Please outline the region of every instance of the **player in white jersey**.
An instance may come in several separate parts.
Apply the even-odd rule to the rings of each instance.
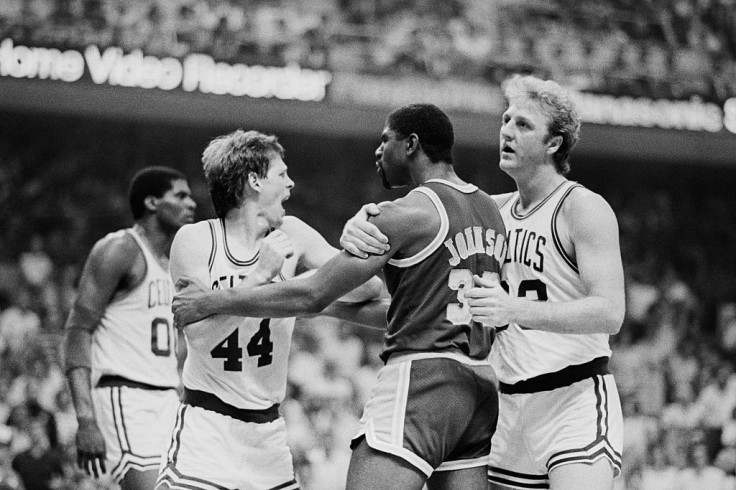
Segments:
[[[475,277],[477,286],[464,292],[475,321],[498,327],[490,358],[500,378],[499,421],[492,443],[489,477],[492,488],[611,489],[614,476],[620,472],[623,422],[615,381],[608,370],[608,336],[619,331],[624,315],[624,284],[616,218],[609,204],[600,196],[566,179],[569,168],[568,155],[578,141],[580,123],[570,98],[558,84],[533,77],[513,77],[503,85],[508,102],[500,134],[501,168],[516,181],[517,192],[496,196],[509,238],[501,283]],[[374,205],[367,205],[347,223],[340,244],[354,255],[380,254],[386,251],[388,241],[366,218],[379,212]]]
[[[188,350],[183,373],[184,393],[159,476],[158,488],[193,489],[237,488],[241,490],[276,488],[286,490],[298,487],[286,438],[285,424],[277,409],[286,394],[287,365],[294,318],[249,318],[215,315],[184,327]],[[203,154],[203,167],[218,218],[183,227],[177,235],[172,246],[171,272],[178,289],[191,282],[207,289],[250,287],[291,278],[298,273],[317,268],[338,253],[319,233],[297,218],[285,215],[283,203],[290,195],[295,183],[288,177],[283,148],[275,137],[254,131],[239,130],[212,141]],[[381,281],[375,277],[342,300],[359,302],[377,298],[381,291]]]
[[[96,476],[109,472],[123,489],[151,489],[155,483],[162,447],[168,434],[166,427],[176,408],[179,379],[176,351],[177,345],[171,310],[173,287],[168,270],[168,255],[174,235],[181,226],[193,221],[196,206],[184,175],[167,167],[147,167],[136,174],[129,185],[129,200],[135,222],[132,227],[109,234],[97,242],[88,256],[80,281],[77,296],[66,324],[64,343],[65,368],[79,422],[77,437],[78,465],[89,474]]]
[[[515,180],[517,191],[497,198],[509,237],[501,284],[476,278],[477,287],[465,292],[475,320],[498,327],[491,357],[501,383],[499,426],[493,440],[489,476],[492,488],[611,489],[614,477],[620,473],[623,424],[616,384],[608,369],[609,349],[608,336],[619,332],[625,312],[623,272],[616,217],[609,204],[599,195],[567,179],[569,154],[579,139],[580,122],[569,95],[556,83],[529,76],[513,76],[502,85],[509,106],[503,115],[500,133],[500,168]]]

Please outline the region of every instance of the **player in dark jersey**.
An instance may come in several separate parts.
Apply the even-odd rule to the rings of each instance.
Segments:
[[[413,189],[403,198],[380,204],[381,214],[372,221],[391,239],[392,249],[388,253],[363,260],[343,251],[311,276],[256,288],[206,291],[191,283],[176,296],[174,307],[175,321],[185,325],[212,314],[275,317],[320,312],[335,300],[371,277],[383,268],[391,298],[384,349],[381,356],[385,364],[372,391],[352,446],[354,450],[348,472],[347,489],[383,488],[421,489],[425,483],[432,488],[485,489],[490,442],[498,414],[495,373],[486,360],[491,344],[491,330],[472,320],[462,291],[472,286],[472,275],[491,277],[499,272],[505,251],[505,228],[493,198],[457,177],[452,163],[453,127],[446,114],[431,104],[416,104],[400,108],[389,114],[376,155],[378,172],[387,188],[407,186]]]

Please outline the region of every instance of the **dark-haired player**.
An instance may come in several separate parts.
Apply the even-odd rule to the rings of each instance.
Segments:
[[[196,207],[185,176],[174,169],[156,166],[144,168],[133,177],[129,189],[129,203],[135,222],[132,227],[108,234],[96,243],[89,254],[81,276],[76,299],[66,323],[64,343],[65,368],[79,424],[77,438],[78,466],[96,477],[107,472],[125,489],[151,489],[155,484],[161,453],[178,400],[176,388],[180,385],[176,354],[176,338],[171,311],[173,288],[168,269],[169,251],[175,234],[182,225],[193,222]]]

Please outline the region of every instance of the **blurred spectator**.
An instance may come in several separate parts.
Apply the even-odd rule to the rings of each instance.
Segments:
[[[715,490],[731,490],[735,482],[728,478],[723,470],[712,465],[711,460],[708,454],[708,448],[706,444],[699,442],[695,442],[689,450],[690,461],[692,466],[683,470],[679,473],[677,486],[672,488],[678,488],[684,490],[704,489]]]
[[[26,489],[41,490],[52,490],[62,488],[65,473],[65,469],[62,457],[58,450],[52,447],[48,435],[46,426],[41,419],[32,420],[27,428],[31,443],[30,448],[14,457],[12,467],[18,472]]]
[[[13,454],[11,449],[13,434],[12,428],[0,424],[0,490],[25,490],[23,482],[20,476],[12,466],[13,460]]]
[[[647,461],[642,470],[638,490],[672,490],[678,488],[679,470],[668,461],[666,452],[664,447],[659,441],[655,441],[649,448]]]
[[[58,392],[66,388],[64,377],[58,365],[50,363],[47,355],[39,344],[35,349],[33,348],[26,349],[25,368],[21,374],[14,379],[8,394],[8,402],[14,406],[29,401],[37,402],[45,410],[51,412],[56,408],[56,397]]]
[[[700,392],[695,403],[701,427],[705,430],[705,443],[708,449],[708,456],[711,460],[721,448],[722,430],[730,419],[736,404],[736,376],[733,371],[733,365],[728,361],[723,360],[711,370],[715,371],[712,377]]]
[[[45,251],[43,238],[39,234],[34,234],[31,238],[28,250],[20,254],[19,261],[19,265],[24,277],[28,284],[35,288],[41,289],[48,284],[54,271],[54,265],[51,259]]]
[[[10,356],[18,356],[37,334],[41,328],[41,322],[39,314],[33,309],[32,298],[30,291],[21,285],[15,292],[15,296],[11,306],[0,312],[0,340],[4,349],[8,349]]]

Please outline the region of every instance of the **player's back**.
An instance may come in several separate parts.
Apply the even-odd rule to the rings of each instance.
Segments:
[[[384,361],[393,353],[455,351],[476,359],[486,359],[492,342],[491,330],[472,320],[468,306],[463,301],[463,290],[473,286],[473,274],[500,273],[505,243],[505,228],[494,200],[475,186],[468,184],[461,186],[444,180],[434,179],[411,191],[424,193],[431,201],[440,217],[440,228],[431,243],[421,251],[411,256],[391,259],[384,269],[387,286],[392,297],[388,313],[388,328],[386,336],[386,347],[382,355]],[[422,226],[422,223],[407,223],[407,226]]]
[[[143,254],[146,266],[146,274],[142,281],[130,291],[119,292],[108,305],[94,334],[92,348],[93,385],[103,376],[117,376],[133,381],[159,387],[177,387],[179,383],[176,354],[176,342],[171,305],[174,288],[168,271],[163,268],[132,227],[108,235],[102,240],[134,239]]]
[[[214,315],[184,329],[189,351],[183,369],[183,380],[185,388],[212,394],[236,408],[254,410],[266,409],[282,401],[286,391],[287,363],[294,323],[294,318],[267,319]],[[215,219],[195,225],[206,227],[211,239],[209,264],[209,288],[218,289],[235,287],[257,266],[259,254],[246,258],[236,257],[228,245],[224,220]],[[201,334],[191,338],[187,330],[195,327]]]
[[[506,224],[508,236],[508,248],[504,264],[504,279],[507,290],[513,295],[539,301],[561,302],[579,299],[585,297],[585,288],[580,278],[575,260],[567,254],[561,244],[557,223],[560,210],[567,196],[582,185],[566,180],[549,197],[522,216],[515,210],[519,200],[518,192],[511,194],[508,200],[500,205],[500,210]],[[543,374],[555,372],[568,366],[582,364],[598,357],[607,357],[611,354],[607,334],[565,334],[527,329],[512,323],[507,329],[498,329],[491,359],[502,382],[511,384]]]

